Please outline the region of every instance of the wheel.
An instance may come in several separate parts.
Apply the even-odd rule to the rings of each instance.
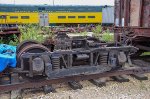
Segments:
[[[40,43],[34,40],[26,40],[22,42],[17,46],[16,53],[17,51],[17,53],[25,47],[30,45],[33,44],[40,44]]]
[[[17,57],[17,67],[20,68],[21,68],[21,64],[22,54],[29,53],[39,53],[50,52],[48,48],[40,44],[31,44],[29,45],[24,47],[18,52]],[[39,59],[40,59],[39,64],[41,65],[33,67],[35,68],[36,72],[33,77],[29,76],[26,76],[26,73],[20,73],[19,75],[26,79],[30,80],[34,79],[32,80],[36,80],[36,78],[40,79],[44,79],[45,77],[44,68],[50,69],[47,67],[43,67],[44,65],[43,65],[43,61],[41,60],[44,60],[44,63],[45,65],[45,61],[47,64],[50,60],[48,56],[46,57],[45,58],[43,54]],[[30,71],[30,65],[29,65],[30,63],[29,58],[23,58],[23,60],[24,60],[22,64],[23,64],[23,71]],[[35,56],[34,59],[32,61],[35,59],[39,58],[38,57],[36,58]],[[41,62],[42,64],[42,65],[40,64]],[[44,72],[44,76],[43,74]]]
[[[18,51],[17,56],[17,67],[20,67],[21,65],[21,55],[24,53],[40,53],[49,52],[50,50],[44,46],[40,44],[31,44],[27,46],[22,46],[22,48]]]

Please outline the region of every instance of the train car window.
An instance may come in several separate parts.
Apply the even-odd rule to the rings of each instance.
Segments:
[[[17,16],[10,16],[10,19],[17,19],[19,17]]]
[[[59,19],[63,19],[67,17],[65,16],[58,16]]]
[[[92,9],[90,8],[88,8],[88,11],[92,11]]]
[[[2,15],[1,14],[0,19],[6,19],[6,16]]]
[[[58,11],[64,11],[64,9],[58,9]]]
[[[78,16],[78,18],[85,18],[85,16]]]
[[[77,10],[81,11],[85,11],[84,10],[83,8],[81,8]]]
[[[21,16],[21,19],[29,19],[29,16]]]
[[[88,16],[88,18],[95,18],[95,16]]]
[[[2,11],[7,11],[7,8],[3,7],[1,8],[0,9]]]
[[[45,10],[45,7],[39,7],[38,10]]]
[[[75,16],[68,16],[68,18],[75,18]]]
[[[73,11],[75,9],[71,8],[70,7],[69,11]]]

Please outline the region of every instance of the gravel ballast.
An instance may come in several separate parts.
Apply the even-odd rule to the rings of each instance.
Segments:
[[[122,83],[120,83],[116,82],[111,80],[113,79],[107,79],[110,80],[106,83],[106,87],[101,87],[101,88],[94,85],[88,81],[82,81],[80,82],[84,88],[76,90],[72,90],[67,84],[61,84],[53,85],[57,92],[55,93],[43,94],[45,93],[41,90],[43,89],[26,90],[24,91],[23,96],[24,99],[149,99],[150,97],[150,74],[147,74],[147,75],[149,78],[149,80],[144,81],[140,81],[136,79],[129,76],[127,77],[131,80],[128,82]]]

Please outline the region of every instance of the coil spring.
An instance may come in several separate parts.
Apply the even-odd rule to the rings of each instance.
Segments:
[[[106,52],[105,54],[101,55],[100,58],[100,64],[103,65],[107,65],[108,55]]]
[[[60,58],[58,57],[53,57],[52,60],[52,64],[53,70],[61,69],[60,68]]]

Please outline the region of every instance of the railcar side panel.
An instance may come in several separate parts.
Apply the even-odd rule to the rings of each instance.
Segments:
[[[49,13],[49,22],[52,23],[101,23],[102,21],[102,12],[94,12],[96,13],[92,12],[85,13],[77,12],[72,12],[68,13]]]
[[[21,12],[0,12],[0,16],[1,16],[5,16],[3,18],[1,17],[0,20],[0,24],[22,24],[35,23],[39,23],[39,15],[36,11],[36,13],[24,12],[25,13]]]

